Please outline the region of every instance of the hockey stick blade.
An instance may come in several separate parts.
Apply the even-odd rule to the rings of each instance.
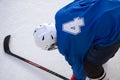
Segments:
[[[9,43],[11,35],[7,35],[4,40],[4,51],[7,53],[11,53],[9,47]]]
[[[10,39],[11,35],[7,35],[4,40],[4,44],[3,45],[5,53],[6,53],[19,59],[23,61],[36,67],[45,71],[58,77],[64,80],[69,80],[69,79],[55,72],[44,67],[40,65],[29,60],[15,54],[11,52],[9,47]]]

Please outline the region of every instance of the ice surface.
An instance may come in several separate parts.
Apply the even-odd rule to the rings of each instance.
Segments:
[[[11,51],[16,54],[23,57],[28,59],[43,66],[69,78],[72,74],[72,71],[70,67],[62,55],[61,56],[57,50],[48,52],[48,51],[41,50],[41,49],[36,46],[33,40],[33,31],[38,24],[46,22],[49,23],[54,23],[54,16],[57,11],[62,7],[67,4],[71,2],[73,0],[0,0],[0,45],[0,80],[61,80],[61,79],[44,71],[32,66],[17,59],[4,53],[3,48],[3,40],[6,35],[10,34],[12,35],[11,39],[10,44]],[[114,58],[112,59],[106,64],[107,68],[108,75],[110,78],[110,80],[119,80],[120,78],[120,74],[119,76],[120,70],[120,53],[118,50],[118,52]]]
[[[47,22],[48,23],[54,23],[54,16],[57,11],[62,7],[72,1],[68,0],[25,0],[0,0],[0,43],[0,67],[0,80],[62,80],[57,77],[37,68],[32,66],[4,53],[3,48],[3,40],[6,35],[10,34],[12,35],[11,39],[10,44],[11,51],[16,54],[23,57],[28,59],[45,67],[69,78],[70,77],[72,73],[70,67],[65,61],[63,56],[59,54],[59,53],[57,50],[49,52],[48,51],[44,51],[37,47],[34,42],[33,39],[33,30],[41,23]]]

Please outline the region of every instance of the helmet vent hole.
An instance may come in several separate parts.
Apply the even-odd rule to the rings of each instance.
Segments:
[[[37,32],[35,29],[34,33]]]
[[[44,40],[44,36],[43,35],[42,40]]]
[[[51,35],[52,40],[53,38],[53,36]]]

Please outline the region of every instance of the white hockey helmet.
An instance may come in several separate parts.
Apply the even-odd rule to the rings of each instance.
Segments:
[[[36,28],[33,34],[34,36],[34,38],[36,45],[42,49],[47,50],[52,50],[57,48],[56,43],[57,43],[56,40],[56,30],[54,25],[50,24],[42,24]]]

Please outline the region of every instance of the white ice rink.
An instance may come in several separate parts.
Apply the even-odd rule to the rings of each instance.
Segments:
[[[35,45],[33,38],[33,32],[36,26],[40,24],[41,23],[47,22],[48,23],[54,23],[54,16],[57,11],[62,7],[67,4],[71,2],[73,0],[0,0],[0,80],[63,80],[53,75],[42,70],[32,66],[14,57],[8,55],[4,53],[3,46],[3,40],[5,36],[9,34],[12,35],[10,43],[10,47],[12,52],[20,56],[28,59],[43,66],[60,74],[66,76],[64,77],[70,78],[72,74],[72,71],[70,67],[63,57],[57,50],[48,52],[49,51],[46,51],[42,50]],[[110,76],[110,80],[120,80],[120,51],[118,51],[114,58],[113,58],[105,65],[107,69],[106,68],[109,78]]]

